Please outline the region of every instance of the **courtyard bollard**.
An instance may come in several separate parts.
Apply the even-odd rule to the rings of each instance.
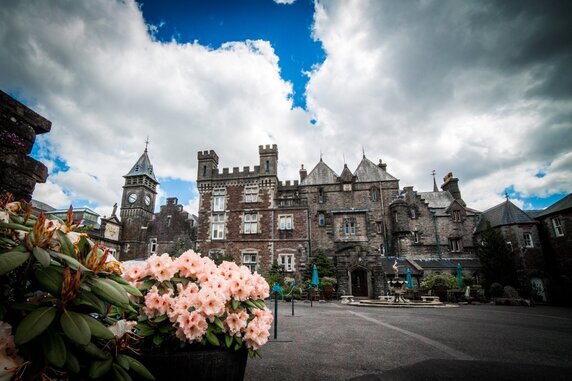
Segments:
[[[278,296],[281,292],[281,288],[279,284],[275,283],[272,290],[274,295],[274,339],[277,339],[277,331],[278,311]]]
[[[292,316],[294,316],[294,300],[293,296],[291,300],[292,308]]]

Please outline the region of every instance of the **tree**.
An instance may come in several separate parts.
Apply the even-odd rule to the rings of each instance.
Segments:
[[[481,269],[483,277],[483,284],[487,290],[492,283],[496,282],[506,286],[517,286],[517,278],[514,254],[506,243],[505,239],[498,229],[491,229],[489,221],[487,223],[487,229],[481,235],[482,242],[478,252],[478,254],[481,264]]]
[[[323,250],[318,250],[317,255],[309,260],[308,265],[305,270],[303,276],[303,280],[310,280],[312,277],[312,273],[314,264],[317,266],[319,277],[336,277],[336,270],[333,263],[327,256]]]

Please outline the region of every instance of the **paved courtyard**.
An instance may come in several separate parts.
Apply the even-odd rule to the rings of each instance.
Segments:
[[[308,303],[300,302],[295,304],[295,316],[291,316],[291,304],[279,302],[278,325],[278,340],[269,342],[260,352],[261,358],[249,359],[245,379],[249,381],[270,380],[377,380],[433,379],[440,380],[507,379],[522,380],[551,379],[572,379],[572,310],[543,306],[532,308],[485,305],[467,305],[456,308],[424,309],[402,309],[348,306],[337,303]]]

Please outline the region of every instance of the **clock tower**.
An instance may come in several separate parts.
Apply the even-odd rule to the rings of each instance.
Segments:
[[[123,244],[120,260],[126,260],[146,257],[148,244],[147,228],[154,215],[155,199],[157,194],[156,189],[158,182],[153,171],[153,167],[149,159],[146,146],[143,154],[127,174],[124,176],[125,180],[121,204],[120,215],[122,223],[122,235],[121,239]]]

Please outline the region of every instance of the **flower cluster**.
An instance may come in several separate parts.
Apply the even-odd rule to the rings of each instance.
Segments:
[[[153,336],[153,340],[159,342],[163,341],[158,334],[166,330],[161,323],[167,322],[174,329],[169,333],[182,342],[210,344],[216,346],[240,348],[243,342],[254,352],[267,342],[273,318],[271,312],[264,304],[263,299],[269,296],[269,286],[262,276],[232,262],[224,262],[218,266],[210,259],[190,250],[175,259],[166,254],[153,255],[144,262],[123,265],[124,277],[138,287],[147,291],[144,297],[143,317],[138,325],[139,333],[143,336]]]

